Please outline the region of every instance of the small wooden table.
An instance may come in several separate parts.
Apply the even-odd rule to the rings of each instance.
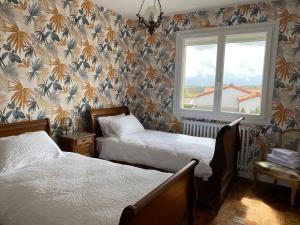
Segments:
[[[58,142],[59,147],[64,151],[73,152],[81,154],[87,156],[94,157],[94,138],[95,134],[86,132],[74,132],[76,133],[72,133],[65,135],[61,135],[57,136]]]

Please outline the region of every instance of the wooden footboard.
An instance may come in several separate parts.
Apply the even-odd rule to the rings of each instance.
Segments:
[[[127,206],[123,211],[120,220],[119,225],[194,225],[194,207],[196,202],[197,194],[194,181],[194,167],[198,164],[198,160],[192,160],[189,164],[169,179],[147,195],[142,199],[133,205]]]
[[[244,118],[240,117],[231,123],[222,127],[217,136],[215,150],[213,158],[210,164],[211,168],[212,166],[213,175],[206,181],[199,179],[196,180],[199,196],[199,201],[206,203],[214,209],[218,210],[225,198],[230,189],[231,185],[235,179],[237,175],[237,155],[240,149],[241,143],[240,145],[239,124]]]

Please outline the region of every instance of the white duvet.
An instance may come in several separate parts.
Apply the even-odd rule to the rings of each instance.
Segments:
[[[100,153],[100,158],[110,160],[125,161],[125,162],[141,164],[173,172],[177,172],[193,158],[199,159],[199,163],[195,169],[195,175],[204,179],[205,180],[212,175],[212,170],[209,164],[213,157],[215,146],[215,139],[209,138],[195,137],[179,134],[175,134],[157,131],[147,130],[122,137],[117,137],[97,138],[97,148]]]
[[[69,152],[65,157],[53,160],[43,161],[9,173],[0,176],[0,225],[118,225],[123,208],[130,204],[133,204],[164,181],[171,176],[171,174],[125,166],[98,159],[93,159]]]

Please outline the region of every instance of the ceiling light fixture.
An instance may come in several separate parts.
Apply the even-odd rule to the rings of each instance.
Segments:
[[[142,9],[145,2],[145,0],[143,0],[143,1],[139,9],[139,11],[137,15],[138,19],[139,26],[143,29],[148,29],[148,32],[152,35],[155,31],[155,29],[159,27],[161,23],[163,13],[161,8],[161,4],[159,0],[154,0],[154,5],[152,6],[148,6],[144,13],[144,17],[140,14]],[[158,3],[158,7],[157,5]]]

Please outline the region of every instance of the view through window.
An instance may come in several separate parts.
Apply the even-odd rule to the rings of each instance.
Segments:
[[[217,37],[209,37],[211,38],[198,39],[196,43],[188,43],[186,47],[185,77],[184,96],[184,108],[191,108],[212,111],[214,106],[214,90],[216,73],[217,53]],[[212,93],[209,96],[201,97],[208,93]]]
[[[279,28],[279,24],[275,22],[266,22],[264,23],[249,24],[225,27],[205,28],[197,30],[182,31],[176,32],[176,72],[175,81],[174,104],[173,112],[175,116],[188,118],[231,121],[240,116],[245,117],[245,121],[260,124],[264,124],[271,120],[272,112],[272,100],[275,77],[275,73]]]
[[[260,33],[256,34],[250,34],[226,36],[225,51],[224,73],[223,77],[222,96],[221,110],[225,112],[236,112],[250,114],[259,115],[261,110],[261,96],[263,80],[264,60],[265,55],[266,33]]]
[[[264,33],[257,33],[230,35],[225,35],[224,52],[224,61],[223,72],[221,77],[222,83],[220,92],[220,103],[222,112],[231,112],[256,115],[259,115],[261,111],[261,99],[263,80],[264,64],[266,41],[267,35]],[[186,42],[185,51],[184,85],[183,102],[183,108],[188,109],[195,109],[209,111],[213,111],[216,103],[215,99],[217,68],[217,58],[218,38],[214,36],[210,37],[202,38],[195,40]]]

